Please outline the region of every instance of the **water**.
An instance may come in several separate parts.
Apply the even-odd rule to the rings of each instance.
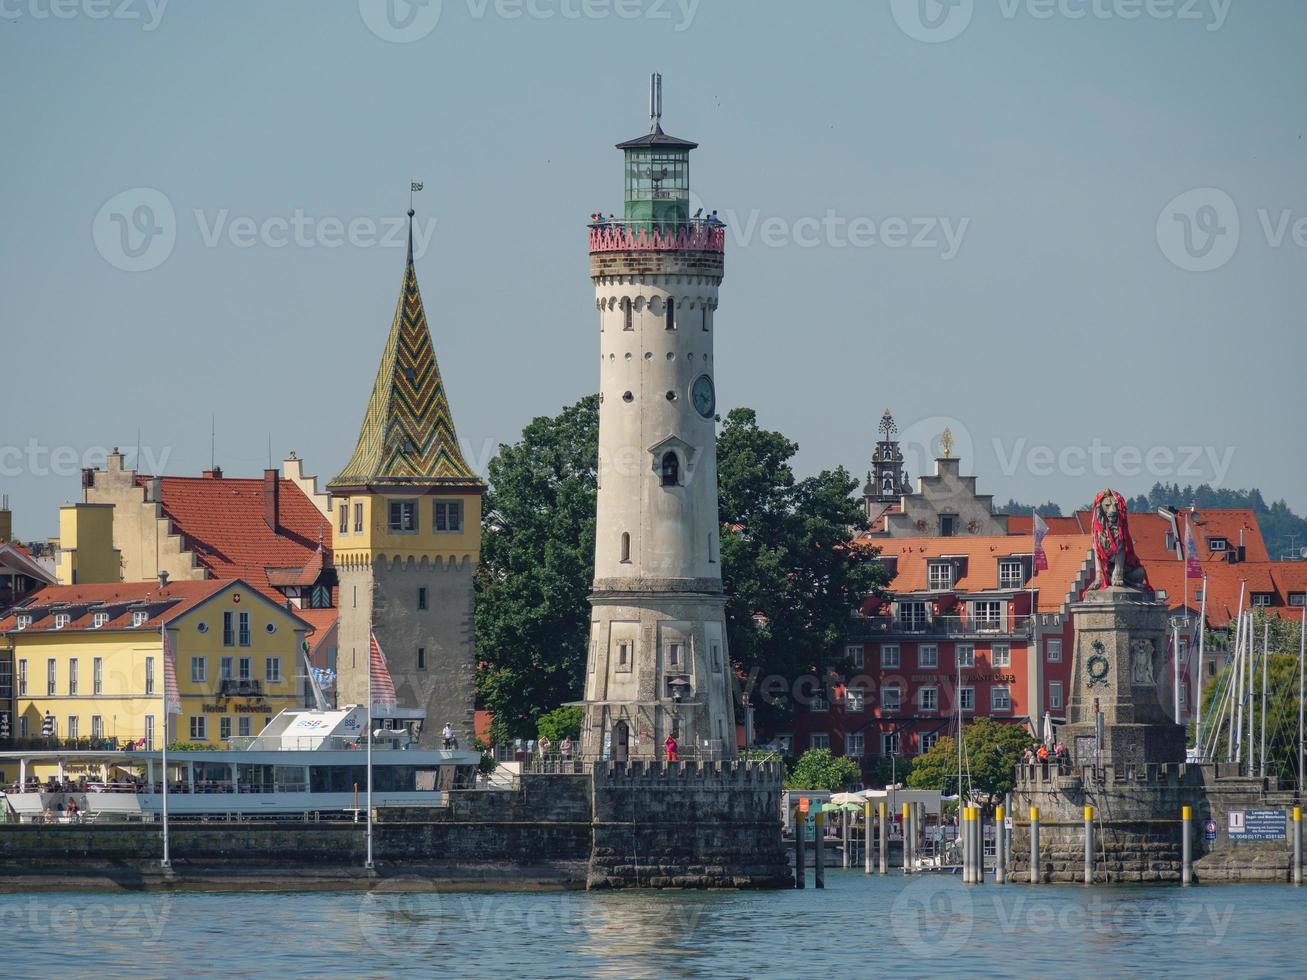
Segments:
[[[1126,973],[1300,977],[1307,950],[1307,890],[1277,884],[1192,887],[963,886],[955,876],[883,877],[831,870],[827,889],[765,893],[357,893],[246,894],[236,893],[55,893],[0,896],[0,962],[9,976],[252,976],[491,976],[497,978],[568,976],[854,977],[939,975],[1085,977]]]

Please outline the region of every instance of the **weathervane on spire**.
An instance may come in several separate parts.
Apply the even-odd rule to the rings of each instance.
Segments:
[[[417,181],[411,181],[410,188],[410,205],[408,213],[410,218],[414,216],[413,201],[413,194],[422,191],[424,187],[423,182]]]
[[[954,438],[950,430],[947,426],[940,435],[940,440],[943,456],[946,459],[951,458],[951,450],[954,444]]]
[[[883,434],[885,442],[890,440],[894,434],[898,432],[898,427],[892,416],[890,409],[887,408],[884,412],[878,427],[879,431]]]

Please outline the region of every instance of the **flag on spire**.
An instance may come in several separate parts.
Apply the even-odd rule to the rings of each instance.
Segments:
[[[371,706],[397,707],[397,700],[395,689],[387,665],[386,660],[374,632],[370,632],[370,647],[369,670]]]
[[[1034,536],[1033,553],[1034,571],[1048,570],[1049,564],[1042,543],[1044,538],[1048,532],[1048,526],[1036,511],[1033,516],[1033,532]]]
[[[1191,523],[1186,522],[1184,547],[1186,570],[1186,578],[1193,579],[1203,579],[1203,572],[1194,538]]]
[[[182,708],[176,673],[174,650],[169,630],[165,626],[161,627],[163,654],[164,688],[165,710],[167,714],[181,714]]]

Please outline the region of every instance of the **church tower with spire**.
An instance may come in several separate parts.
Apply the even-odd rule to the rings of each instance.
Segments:
[[[724,229],[714,216],[689,215],[689,154],[697,144],[665,134],[661,126],[661,78],[653,76],[649,133],[618,145],[625,162],[625,205],[623,219],[593,216],[589,231],[590,275],[595,290],[600,351],[599,464],[595,566],[581,750],[586,758],[665,760],[668,736],[675,737],[679,758],[736,758],[732,676],[724,619],[716,468],[715,317],[723,273]]]
[[[354,452],[344,469],[328,484],[333,506],[335,564],[339,574],[338,702],[363,704],[367,698],[369,630],[374,630],[387,659],[401,706],[426,708],[425,743],[450,723],[465,747],[473,736],[474,686],[473,578],[479,558],[481,496],[486,487],[463,459],[415,275],[410,208],[408,250],[401,290]]]

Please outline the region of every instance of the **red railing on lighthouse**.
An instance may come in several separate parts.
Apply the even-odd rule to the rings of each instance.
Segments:
[[[603,219],[589,223],[589,249],[591,253],[623,250],[724,252],[725,227],[722,222],[709,219],[670,223],[647,221],[626,221],[614,219]]]

